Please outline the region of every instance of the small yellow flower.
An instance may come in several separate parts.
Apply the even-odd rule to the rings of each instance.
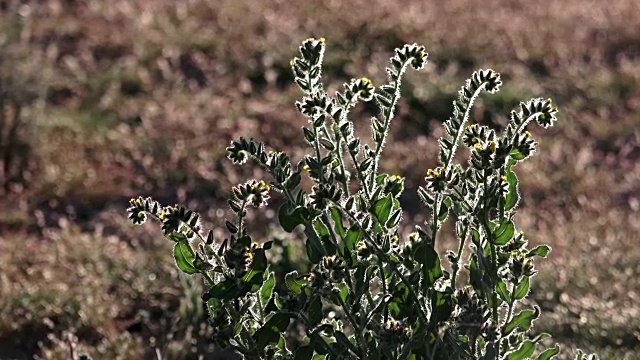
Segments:
[[[496,143],[493,141],[492,140],[489,144],[491,151],[494,152],[496,151]]]
[[[530,132],[529,131],[525,131],[525,134],[529,137],[531,137],[532,136]]]
[[[270,191],[270,185],[266,184],[264,180],[260,180],[260,182],[258,184],[254,185],[254,188],[258,189],[256,188],[262,187],[266,189],[268,191]]]
[[[304,165],[303,168],[303,170],[308,171],[306,172],[310,171],[310,167],[308,165]]]
[[[294,66],[295,62],[295,58],[292,58],[290,61],[290,66]]]
[[[365,77],[361,78],[360,80],[363,82],[368,84],[372,84],[372,81],[369,79]]]
[[[166,215],[166,212],[163,210],[162,210],[159,215],[160,219],[164,219]]]
[[[392,239],[394,243],[398,243],[399,242],[399,238],[398,235],[394,235]]]
[[[482,144],[478,143],[476,143],[475,146],[476,150],[480,151],[484,149],[483,148]]]
[[[325,43],[326,39],[323,37],[322,37],[318,40],[322,43]]]
[[[505,181],[507,181],[507,179],[505,175],[501,175],[501,179]]]
[[[304,41],[311,42],[312,42],[316,40],[315,38],[311,37],[308,38]]]

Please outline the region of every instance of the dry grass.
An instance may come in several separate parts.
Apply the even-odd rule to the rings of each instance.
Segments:
[[[261,173],[232,167],[225,159],[224,147],[233,137],[258,137],[298,158],[303,154],[300,127],[303,121],[292,105],[297,96],[287,64],[301,40],[311,35],[327,37],[326,74],[332,90],[351,77],[367,76],[379,85],[384,79],[383,68],[391,50],[407,41],[425,44],[432,58],[425,72],[409,76],[398,120],[394,125],[383,165],[386,170],[407,176],[406,205],[419,222],[421,208],[410,195],[421,181],[425,169],[434,164],[435,142],[459,85],[475,68],[492,67],[502,73],[506,87],[496,96],[483,98],[476,106],[475,120],[503,124],[509,109],[531,96],[552,96],[561,109],[559,125],[550,131],[531,129],[541,144],[537,157],[518,169],[524,197],[518,223],[534,242],[548,242],[555,248],[550,259],[540,263],[532,300],[544,307],[536,330],[550,332],[573,353],[576,346],[615,359],[638,359],[640,336],[640,250],[640,35],[640,3],[634,0],[541,2],[496,0],[484,1],[318,1],[293,7],[281,0],[257,2],[192,0],[186,1],[11,0],[0,3],[0,95],[1,101],[0,156],[1,203],[0,208],[0,317],[0,358],[67,359],[66,331],[78,337],[77,351],[87,350],[97,358],[151,358],[158,349],[167,360],[207,352],[207,327],[197,306],[198,282],[179,277],[170,260],[170,246],[155,232],[131,227],[123,217],[127,197],[149,193],[167,202],[183,202],[203,212],[213,225],[220,225],[225,215],[224,197],[232,184]],[[356,126],[364,135],[367,126]]]

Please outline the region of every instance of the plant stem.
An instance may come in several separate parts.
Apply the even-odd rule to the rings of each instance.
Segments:
[[[435,247],[438,228],[438,222],[440,197],[440,193],[436,193],[436,196],[434,200],[433,207],[433,212],[432,233],[432,245]]]
[[[382,284],[382,293],[387,295],[387,291],[386,278],[384,270],[384,266],[380,257],[377,257],[380,274],[380,276]],[[388,321],[388,308],[386,304],[384,307],[383,313],[383,317],[384,321]]]
[[[502,335],[504,335],[504,332],[506,328],[506,326],[511,320],[515,306],[514,306],[516,302],[515,296],[516,290],[520,283],[519,279],[516,279],[511,290],[510,301],[508,308],[507,315],[505,319],[504,318],[504,323],[501,330]],[[498,350],[500,354],[502,346],[502,342],[501,340],[499,346]]]
[[[363,173],[360,168],[360,164],[357,160],[356,156],[354,154],[349,151],[351,158],[361,183],[361,186],[364,190],[366,197],[367,201],[369,202],[371,201],[369,189],[366,179]]]
[[[453,271],[451,285],[454,289],[456,286],[456,282],[457,276],[459,269],[459,265],[464,246],[466,242],[466,238],[468,229],[468,227],[465,227],[461,236],[460,244],[458,250],[456,257],[456,261],[452,266]]]
[[[390,266],[391,270],[398,275],[400,279],[404,282],[408,289],[409,293],[418,307],[419,311],[419,315],[421,319],[425,325],[429,323],[428,318],[420,300],[414,289],[414,284],[411,283],[398,268],[398,266]],[[383,259],[387,262],[390,262],[387,254],[377,245],[375,241],[368,232],[362,231],[365,237],[368,241],[368,245],[374,248],[378,257]],[[340,204],[335,205],[344,212],[351,220],[354,224],[358,224],[362,230],[362,227],[355,217],[346,210],[342,208]]]
[[[339,295],[338,298],[341,305],[349,321],[352,325],[354,329],[356,336],[357,346],[361,351],[361,355],[360,355],[362,359],[367,360],[368,347],[358,323],[349,310],[347,305]]]

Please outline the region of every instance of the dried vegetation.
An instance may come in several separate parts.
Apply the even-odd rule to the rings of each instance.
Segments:
[[[293,7],[286,0],[250,1],[49,0],[45,1],[10,0],[0,3],[0,264],[0,358],[68,358],[68,334],[76,334],[76,351],[85,350],[99,358],[194,358],[196,353],[207,353],[208,329],[198,305],[198,281],[179,277],[171,262],[170,247],[159,235],[154,239],[127,224],[123,210],[131,195],[152,194],[165,202],[182,202],[201,212],[214,224],[220,225],[227,209],[222,199],[229,187],[249,175],[225,162],[224,148],[233,137],[255,136],[298,157],[304,150],[299,133],[303,121],[292,106],[297,95],[287,63],[301,40],[311,35],[326,37],[329,49],[325,72],[336,88],[349,78],[367,76],[379,85],[385,77],[381,70],[392,49],[406,42],[425,44],[431,60],[425,73],[410,76],[399,119],[394,126],[382,167],[406,176],[408,191],[414,191],[427,169],[433,165],[440,122],[448,116],[457,87],[475,68],[492,67],[500,71],[507,85],[497,96],[486,96],[477,104],[473,119],[501,126],[519,99],[551,93],[561,110],[559,126],[540,135],[540,154],[518,170],[524,194],[519,224],[536,240],[553,245],[552,259],[542,263],[532,298],[544,308],[537,330],[550,332],[571,350],[578,346],[611,359],[637,359],[640,348],[640,164],[640,3],[634,0],[541,2],[496,0],[484,1],[320,1]],[[419,204],[407,203],[417,223],[423,217]],[[357,130],[366,132],[367,120]]]

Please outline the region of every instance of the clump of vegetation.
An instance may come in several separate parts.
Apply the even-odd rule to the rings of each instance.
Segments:
[[[535,273],[534,258],[547,256],[551,249],[547,244],[530,247],[526,236],[516,228],[515,215],[520,196],[514,166],[530,157],[537,147],[526,127],[534,121],[546,129],[555,123],[557,111],[550,99],[533,98],[511,112],[509,124],[501,131],[479,124],[469,124],[470,111],[476,98],[483,92],[496,93],[502,84],[499,74],[492,69],[475,71],[462,88],[453,104],[453,114],[444,124],[445,135],[439,139],[439,166],[426,171],[425,184],[417,193],[429,212],[431,221],[405,237],[399,229],[404,212],[398,199],[404,190],[404,178],[382,172],[379,163],[399,99],[402,78],[407,69],[421,70],[428,60],[424,47],[413,44],[397,49],[386,70],[389,82],[376,88],[367,78],[352,80],[332,97],[324,89],[321,79],[325,39],[306,39],[291,64],[295,80],[304,95],[296,107],[309,121],[302,134],[313,151],[295,164],[284,152],[269,150],[265,143],[241,137],[227,148],[229,160],[239,165],[253,159],[272,176],[269,181],[252,179],[233,188],[229,205],[236,218],[226,222],[229,237],[220,242],[202,228],[199,215],[181,205],[165,206],[150,198],[132,198],[128,213],[133,224],[142,224],[149,217],[160,222],[164,236],[175,243],[173,253],[178,268],[188,274],[202,274],[208,289],[202,296],[216,331],[215,342],[223,348],[233,348],[248,359],[529,359],[550,359],[560,352],[559,345],[548,347],[542,341],[551,337],[545,333],[533,335],[531,328],[541,309],[524,304]],[[290,233],[302,226],[309,271],[280,274],[267,256],[274,242],[255,243],[248,231],[247,211],[265,206],[273,190],[286,199],[277,212],[281,227]],[[371,143],[366,143],[357,136],[348,114],[359,102],[376,102],[381,114],[371,119]],[[458,247],[441,255],[435,245],[447,219],[453,220]],[[456,151],[464,145],[469,161],[455,163]],[[301,185],[303,172],[314,182],[309,193]]]

